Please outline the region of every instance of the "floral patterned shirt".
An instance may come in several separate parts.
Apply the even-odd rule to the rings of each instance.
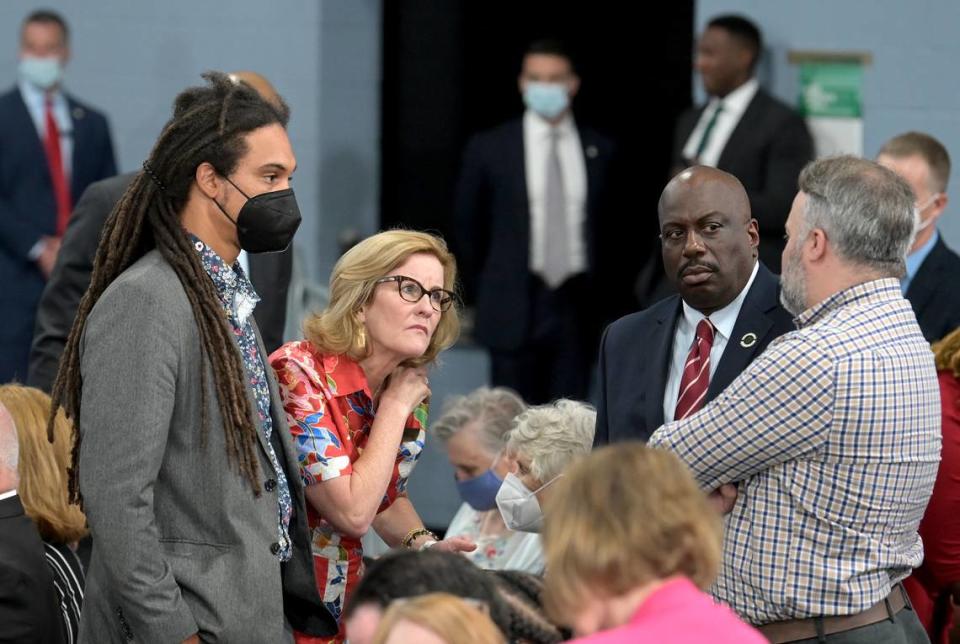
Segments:
[[[254,393],[261,430],[264,436],[269,460],[275,473],[278,497],[278,543],[280,547],[276,554],[281,561],[288,561],[291,556],[291,543],[289,533],[289,525],[292,514],[292,503],[288,483],[284,471],[280,466],[271,441],[273,426],[269,385],[263,358],[259,351],[257,337],[250,318],[259,298],[238,262],[231,267],[200,239],[191,234],[190,238],[205,270],[213,282],[240,351],[249,386]]]
[[[276,373],[303,480],[307,486],[351,474],[353,465],[366,445],[375,416],[371,391],[361,366],[346,355],[322,354],[308,341],[286,343],[270,356],[270,362]],[[308,522],[311,529],[315,571],[320,596],[335,617],[339,620],[345,599],[362,573],[362,548],[360,540],[341,534],[308,503]],[[423,450],[428,407],[424,402],[408,417],[390,481],[384,493],[378,513],[390,507],[397,498],[406,495],[407,480]]]

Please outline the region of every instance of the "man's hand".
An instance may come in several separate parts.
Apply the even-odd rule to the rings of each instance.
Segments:
[[[720,514],[724,515],[730,513],[734,507],[738,496],[737,486],[734,484],[724,484],[708,495],[708,499]]]
[[[200,644],[200,640],[198,634],[194,634],[194,635],[184,640],[182,644]]]
[[[49,279],[55,265],[56,261],[61,245],[61,240],[57,237],[44,236],[41,239],[43,246],[42,250],[36,261],[41,272],[45,279]]]

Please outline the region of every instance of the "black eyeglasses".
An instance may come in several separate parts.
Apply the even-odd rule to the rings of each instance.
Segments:
[[[439,288],[428,290],[416,280],[410,277],[399,275],[394,275],[381,278],[376,280],[375,284],[390,282],[396,282],[398,286],[398,292],[403,300],[413,303],[418,302],[425,294],[429,295],[429,299],[433,308],[441,313],[450,309],[456,296],[453,292]]]

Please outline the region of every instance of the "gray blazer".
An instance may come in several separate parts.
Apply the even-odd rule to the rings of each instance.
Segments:
[[[88,318],[81,345],[82,401],[81,418],[80,487],[94,542],[80,628],[81,643],[132,642],[178,643],[197,631],[203,641],[261,644],[292,640],[287,624],[320,635],[336,633],[336,622],[317,597],[302,483],[275,380],[270,380],[274,425],[273,440],[281,466],[285,468],[295,506],[291,527],[294,549],[293,560],[282,565],[270,549],[279,539],[275,473],[266,455],[265,439],[260,434],[259,465],[264,481],[262,496],[256,498],[244,478],[227,462],[224,432],[209,362],[206,367],[207,435],[201,433],[200,339],[188,299],[173,269],[156,249],[148,253],[117,278],[102,295]]]

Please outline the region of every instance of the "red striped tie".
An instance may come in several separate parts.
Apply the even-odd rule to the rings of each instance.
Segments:
[[[674,420],[680,420],[699,410],[702,406],[709,386],[710,370],[710,354],[714,338],[714,328],[711,322],[705,318],[698,323],[694,340],[692,344],[684,366],[675,413]]]
[[[57,236],[62,236],[66,228],[72,208],[70,191],[63,165],[59,131],[53,113],[51,100],[48,96],[45,102],[45,124],[46,134],[44,142],[44,147],[50,172],[57,211]]]

